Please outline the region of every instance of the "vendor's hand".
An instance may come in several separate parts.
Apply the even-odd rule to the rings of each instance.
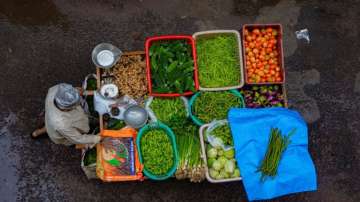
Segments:
[[[90,149],[94,148],[97,144],[98,143],[93,143],[95,144],[86,144],[85,147],[87,150]]]
[[[75,87],[79,92],[80,95],[83,95],[83,88],[79,87]]]

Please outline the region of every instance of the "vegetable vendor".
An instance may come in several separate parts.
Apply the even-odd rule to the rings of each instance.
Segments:
[[[88,117],[84,110],[80,104],[81,97],[79,91],[70,84],[62,83],[50,88],[46,97],[45,106],[45,126],[34,131],[31,135],[34,139],[47,133],[50,139],[56,144],[62,144],[68,146],[76,144],[90,144],[90,145],[98,143],[101,139],[99,135],[88,134],[89,130],[90,130]]]

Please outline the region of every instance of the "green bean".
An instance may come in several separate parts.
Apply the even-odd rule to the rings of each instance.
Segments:
[[[278,168],[282,155],[291,141],[290,138],[296,131],[295,127],[288,135],[282,135],[280,130],[277,128],[271,128],[267,151],[266,150],[265,156],[260,165],[257,171],[262,173],[261,174],[260,180],[262,181],[266,180],[267,177],[276,177]]]

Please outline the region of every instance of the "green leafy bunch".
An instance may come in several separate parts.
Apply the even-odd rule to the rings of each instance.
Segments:
[[[182,127],[185,123],[188,118],[187,119],[187,114],[185,106],[183,101],[180,97],[168,99],[159,98],[155,97],[151,103],[150,107],[154,113],[158,120],[164,123],[173,129],[173,127],[179,126]]]
[[[173,40],[171,41],[161,41],[155,42],[151,45],[149,55],[150,55],[151,71],[152,90],[157,93],[183,93],[187,91],[194,91],[194,63],[192,58],[192,54],[191,47],[185,40]]]
[[[233,139],[231,133],[230,128],[228,124],[227,124],[216,127],[211,133],[213,135],[221,139],[225,145],[233,146]]]

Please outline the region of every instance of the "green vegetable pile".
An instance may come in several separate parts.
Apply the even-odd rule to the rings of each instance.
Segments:
[[[220,147],[219,148],[215,148],[208,144],[207,147],[207,164],[209,169],[209,173],[210,177],[216,180],[233,178],[237,178],[240,177],[240,171],[236,164],[235,155],[235,153],[234,149],[232,149],[225,151]]]
[[[180,180],[189,178],[191,182],[199,182],[205,179],[205,169],[200,154],[201,156],[200,148],[201,148],[199,139],[198,134],[198,127],[192,123],[192,121],[188,118],[184,102],[181,98],[178,97],[169,99],[165,98],[154,98],[151,103],[150,107],[159,121],[165,124],[171,128],[175,135],[176,139],[177,147],[179,155],[179,162],[175,175],[175,177]]]
[[[195,91],[194,84],[194,63],[192,57],[192,52],[191,45],[184,40],[173,40],[171,41],[161,41],[152,43],[150,50],[151,75],[152,87],[153,92],[160,93],[183,93],[187,91]]]
[[[96,163],[97,157],[97,152],[96,147],[95,147],[87,151],[86,152],[84,158],[84,165],[87,166],[91,165]]]
[[[169,138],[164,130],[160,129],[153,129],[146,132],[141,139],[140,143],[141,145],[141,153],[143,158],[144,166],[148,171],[155,175],[163,175],[167,173],[172,167],[174,163],[174,155],[172,146]]]
[[[275,177],[277,174],[277,170],[283,153],[286,149],[289,144],[291,143],[290,138],[296,131],[296,129],[294,129],[287,135],[282,135],[280,130],[277,128],[271,128],[270,137],[267,150],[264,158],[262,161],[260,166],[258,170],[259,171],[261,172],[261,181],[263,181],[268,177]]]
[[[225,145],[233,146],[233,137],[232,139],[230,128],[228,124],[227,124],[216,127],[212,132],[211,130],[211,135],[212,135],[216,137],[220,138]]]
[[[201,152],[200,147],[201,149],[200,141],[198,137],[198,127],[192,124],[187,124],[182,127],[177,129],[178,133],[176,133],[176,139],[178,147],[179,157],[179,163],[175,175],[176,179],[184,179],[189,178],[191,182],[200,182],[205,179],[205,170],[203,162],[201,158]]]
[[[119,130],[125,127],[126,125],[126,124],[123,120],[119,120],[114,118],[110,118],[107,123],[107,125],[106,129],[113,130]]]
[[[241,99],[228,91],[211,92],[203,92],[197,97],[192,106],[192,111],[195,116],[204,123],[208,123],[214,120],[214,119],[219,120],[226,119],[227,117],[228,110],[233,107],[240,107],[242,104]]]
[[[157,119],[167,125],[172,129],[181,127],[186,123],[188,118],[185,106],[183,101],[182,99],[178,97],[169,99],[163,98],[159,98],[155,97],[152,101],[150,105],[150,107],[154,113]]]
[[[93,90],[97,90],[97,82],[95,78],[89,78],[87,81],[87,83],[86,90],[93,91]]]
[[[235,34],[221,34],[210,37],[205,36],[197,38],[196,42],[199,77],[200,86],[209,88],[222,87],[236,86],[240,84],[241,76],[240,72],[239,49],[237,40]]]

